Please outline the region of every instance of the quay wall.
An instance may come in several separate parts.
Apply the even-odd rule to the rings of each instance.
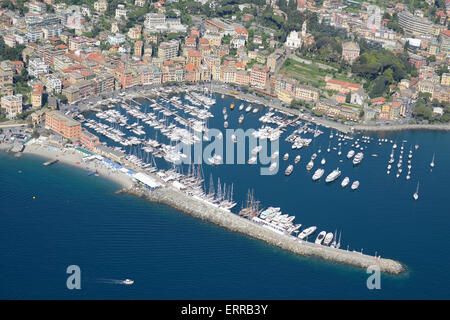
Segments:
[[[155,191],[126,190],[126,192],[145,198],[151,201],[165,204],[191,215],[197,218],[211,222],[236,232],[239,232],[302,256],[312,256],[336,263],[341,263],[365,269],[374,265],[378,265],[381,271],[387,273],[396,275],[406,271],[405,267],[399,262],[394,260],[383,258],[378,258],[356,252],[333,248],[304,241],[300,242],[294,236],[282,235],[273,232],[242,217],[213,206],[202,201],[186,195],[180,191],[170,187],[153,190]]]

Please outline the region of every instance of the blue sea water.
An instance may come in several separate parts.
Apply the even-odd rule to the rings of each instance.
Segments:
[[[204,166],[205,177],[211,172],[228,184],[234,183],[234,199],[240,204],[245,200],[249,187],[263,206],[280,206],[284,212],[296,216],[296,222],[306,226],[317,225],[319,230],[342,230],[342,247],[399,260],[407,266],[408,272],[400,276],[381,275],[381,290],[368,290],[366,286],[367,274],[365,270],[306,257],[300,257],[249,237],[194,218],[163,205],[151,203],[133,196],[114,194],[119,187],[103,177],[88,176],[87,172],[59,163],[49,167],[42,166],[43,158],[27,155],[19,159],[0,152],[0,273],[0,299],[50,298],[115,299],[389,299],[399,298],[414,299],[448,298],[450,257],[448,193],[450,177],[450,133],[423,130],[370,135],[376,139],[380,137],[395,140],[399,146],[405,139],[404,172],[400,178],[395,178],[395,169],[389,176],[385,172],[392,144],[368,143],[363,162],[355,168],[345,157],[350,146],[342,146],[343,162],[339,162],[336,149],[327,154],[329,129],[321,128],[325,132],[308,147],[294,152],[287,143],[281,143],[280,156],[289,151],[290,161],[281,161],[280,172],[274,176],[260,176],[258,166],[242,165]],[[321,157],[326,156],[326,174],[338,166],[352,181],[357,179],[362,183],[356,192],[341,188],[338,182],[327,185],[322,181],[314,183],[304,167],[312,153],[320,147],[322,151],[315,162],[317,168]],[[66,285],[68,265],[78,265],[81,269],[81,290],[68,290]],[[411,180],[407,181],[405,175],[408,150],[417,143],[420,147],[413,155]],[[303,156],[289,178],[283,174],[285,166],[293,162],[295,153]],[[248,127],[256,124],[259,115],[247,114],[245,122]],[[238,111],[228,111],[230,124],[237,121]],[[136,282],[130,287],[118,283],[126,277]],[[419,201],[412,200],[418,181],[420,181]],[[229,105],[230,99],[219,100],[219,113],[224,105]],[[429,165],[434,152],[436,166],[431,172]],[[223,121],[216,116],[217,125]]]

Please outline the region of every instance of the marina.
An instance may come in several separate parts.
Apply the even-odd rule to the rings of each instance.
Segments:
[[[131,179],[141,186],[123,190],[159,202],[164,203],[198,217],[200,213],[187,205],[197,208],[200,203],[204,211],[212,210],[206,220],[213,222],[235,231],[241,232],[299,254],[318,256],[325,259],[358,266],[366,266],[369,260],[386,261],[375,255],[362,255],[362,250],[349,249],[350,245],[344,243],[346,238],[337,240],[337,233],[328,232],[319,237],[320,249],[335,250],[346,246],[348,250],[342,250],[334,253],[320,254],[312,247],[315,236],[317,221],[304,225],[297,214],[291,216],[283,213],[281,207],[273,211],[265,195],[262,201],[256,201],[253,193],[247,192],[247,201],[242,200],[242,187],[250,187],[237,180],[229,181],[224,170],[233,171],[233,167],[222,166],[227,154],[213,153],[204,164],[183,164],[186,155],[177,150],[176,144],[181,143],[192,148],[197,144],[215,139],[230,139],[231,143],[238,142],[237,135],[227,136],[222,132],[217,136],[211,136],[208,132],[210,128],[223,128],[223,123],[218,114],[226,115],[230,127],[236,127],[244,112],[248,112],[246,122],[241,126],[256,128],[252,135],[259,140],[265,139],[269,142],[281,142],[280,150],[271,150],[271,159],[277,160],[281,151],[286,165],[274,161],[269,169],[277,177],[279,166],[287,180],[297,181],[305,174],[318,184],[330,185],[344,173],[352,173],[353,182],[346,176],[340,183],[340,188],[334,187],[337,193],[348,185],[354,191],[360,187],[358,172],[367,165],[362,160],[371,143],[378,148],[375,156],[365,161],[384,157],[382,149],[387,150],[391,153],[389,166],[395,161],[394,151],[399,148],[394,141],[362,135],[352,135],[337,131],[325,134],[327,129],[301,120],[297,117],[267,108],[253,106],[249,111],[244,110],[245,102],[224,103],[230,107],[220,107],[223,103],[218,96],[193,91],[185,95],[181,92],[171,95],[167,92],[159,92],[159,98],[155,99],[152,95],[119,98],[115,101],[103,101],[101,110],[78,115],[78,119],[86,129],[101,136],[102,143],[125,155],[124,161],[119,167],[141,173],[151,178]],[[408,160],[408,181],[413,175],[412,169],[413,151],[419,150],[405,140],[400,143],[397,167],[400,175],[403,153]],[[246,163],[257,168],[262,165],[257,161],[261,153],[267,151],[260,145],[249,149]],[[401,263],[387,259],[383,271],[396,274],[406,271]],[[303,156],[311,159],[306,166],[295,170],[290,158],[295,165]],[[217,217],[218,213],[238,218],[224,221]],[[309,173],[314,166],[314,160],[319,161],[321,167]],[[328,145],[325,158],[321,145]],[[343,251],[351,253],[351,256],[340,257]],[[238,170],[248,172],[249,168],[245,165]],[[244,223],[246,231],[235,225]],[[98,171],[90,171],[89,175],[99,175]],[[341,229],[341,224],[330,227]],[[229,115],[226,109],[235,109]],[[266,232],[274,233],[268,238]],[[249,228],[248,223],[258,229]],[[350,166],[344,163],[346,157]],[[358,255],[363,256],[362,260],[357,259]],[[231,108],[234,104],[240,107]],[[299,243],[293,246],[292,241]],[[97,165],[99,160],[93,160]],[[319,181],[325,175],[324,181]],[[168,193],[172,199],[167,199]]]
[[[112,139],[123,145],[114,148],[128,153],[127,159],[140,169],[143,169],[150,173],[156,173],[164,183],[171,182],[182,192],[196,199],[231,213],[237,202],[233,201],[233,188],[222,186],[219,179],[216,190],[212,177],[207,185],[204,175],[208,165],[219,166],[226,155],[214,154],[207,159],[206,166],[191,166],[187,168],[178,164],[184,155],[175,151],[174,142],[182,141],[184,144],[192,146],[203,141],[210,141],[207,128],[214,127],[214,110],[221,110],[214,108],[217,97],[191,92],[183,96],[169,96],[162,94],[158,101],[153,98],[135,98],[119,103],[119,109],[110,109],[97,115],[97,118],[103,118],[112,123],[118,122],[119,126],[106,128],[107,124],[89,117],[85,119],[87,126],[94,125],[94,129],[103,134],[113,133]],[[277,141],[285,134],[285,142],[291,145],[291,150],[307,148],[324,133],[317,125],[313,126],[307,122],[302,122],[299,117],[293,117],[270,109],[256,119],[262,125],[252,135],[258,139],[265,139],[270,142]],[[363,152],[373,138],[366,136],[355,138],[347,134],[336,131],[334,134],[330,132],[327,153],[334,149],[340,158],[343,147],[352,143],[351,147],[361,150],[356,155],[354,150],[346,150],[347,158],[352,160],[353,165],[360,165],[364,156]],[[260,210],[248,206],[241,209],[240,215],[248,218],[251,222],[261,224],[275,232],[288,235],[301,233],[300,224],[284,226],[274,225],[274,221],[259,218]],[[222,114],[227,121],[222,127],[227,128],[230,123],[243,125],[243,115],[240,111],[255,115],[261,108],[247,106],[244,111],[245,103],[230,103],[230,110],[234,109],[235,104],[239,106],[236,110],[239,122],[229,118],[226,107],[222,108]],[[319,168],[312,174],[312,181],[318,181],[326,173],[325,183],[329,183],[340,177],[341,171],[337,169],[326,172],[326,168]],[[263,146],[257,146],[250,150],[247,164],[256,165]],[[310,171],[314,165],[314,161],[322,150],[314,144],[312,156],[306,167],[306,171]],[[293,164],[288,164],[284,170],[285,176],[295,175]],[[353,181],[350,190],[359,189],[359,181]],[[300,162],[301,154],[294,154],[294,164]],[[271,164],[269,171],[273,173],[278,166],[276,162]],[[323,167],[328,163],[323,156],[319,164]],[[159,163],[163,158],[168,164],[172,162],[172,167]],[[340,184],[344,187],[351,181],[347,178]],[[237,135],[231,135],[232,144],[237,142]],[[282,158],[287,162],[290,156],[287,151]],[[276,158],[278,151],[272,154],[272,159]],[[127,130],[134,135],[129,137]],[[331,244],[326,240],[325,245]],[[108,130],[101,131],[101,127]],[[220,134],[219,139],[224,135]]]

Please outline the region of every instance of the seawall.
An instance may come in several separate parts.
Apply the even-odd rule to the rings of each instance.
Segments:
[[[188,196],[181,192],[171,187],[168,187],[151,191],[126,190],[130,193],[147,199],[151,201],[165,204],[191,215],[197,218],[211,222],[236,232],[239,232],[302,256],[312,256],[336,263],[341,263],[365,269],[374,265],[378,265],[381,271],[387,273],[396,275],[406,271],[405,267],[399,262],[394,260],[366,255],[361,253],[328,247],[304,241],[300,242],[295,237],[286,235],[280,235],[252,222],[247,219],[213,206],[201,200]]]

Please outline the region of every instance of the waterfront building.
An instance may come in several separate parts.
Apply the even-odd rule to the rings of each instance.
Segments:
[[[18,95],[13,95],[5,96],[1,98],[1,106],[6,112],[8,118],[13,118],[17,116],[17,114],[23,113],[22,112],[22,104],[23,98],[21,94],[16,94]]]
[[[384,104],[381,108],[378,118],[381,120],[389,120],[390,118],[391,112],[391,108],[389,104]]]
[[[80,141],[83,146],[90,151],[91,151],[97,146],[101,144],[101,143],[98,136],[94,135],[94,134],[89,132],[87,129],[83,128],[82,128],[80,137]]]
[[[240,86],[249,86],[250,82],[250,74],[248,71],[244,70],[237,70],[235,74],[235,83]]]
[[[98,145],[93,147],[93,152],[94,152],[101,155],[106,157],[114,161],[121,162],[125,159],[125,155],[123,152],[115,150],[107,146],[105,146],[101,144]]]
[[[258,64],[254,64],[251,69],[250,80],[250,85],[260,89],[265,89],[268,83],[269,79],[269,68],[265,66]]]
[[[235,83],[236,75],[236,67],[232,66],[230,66],[222,65],[220,68],[220,81],[226,83]]]
[[[70,140],[79,139],[81,135],[81,124],[77,121],[72,118],[67,116],[60,112],[55,110],[46,112],[45,118],[45,128],[53,131],[57,133]]]
[[[316,105],[313,109],[315,111],[320,112],[326,115],[331,117],[345,119],[354,121],[358,121],[360,112],[361,109],[355,106],[348,104],[341,104],[331,99],[320,99]]]
[[[307,101],[311,102],[318,101],[320,93],[320,90],[311,86],[307,85],[300,85],[300,84],[296,86],[295,91],[295,99]]]
[[[33,125],[37,125],[44,121],[45,119],[45,114],[46,110],[45,109],[41,109],[32,113],[31,116],[32,123]]]

